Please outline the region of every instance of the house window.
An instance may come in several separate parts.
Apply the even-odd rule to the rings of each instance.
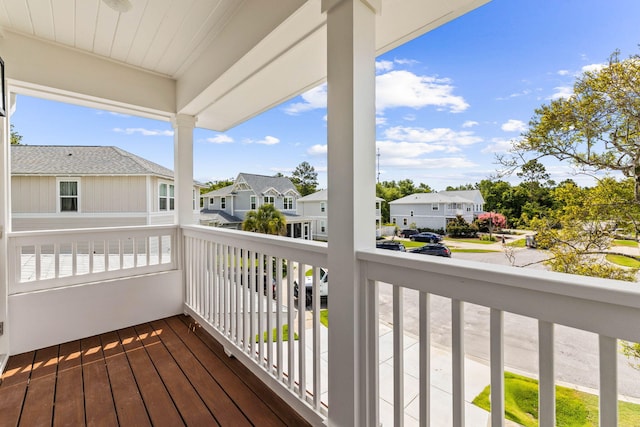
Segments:
[[[209,204],[212,205],[214,204],[214,198],[210,198],[209,200]]]
[[[406,226],[407,224],[407,218],[403,218],[403,225]]]
[[[467,205],[467,212],[471,212],[472,211],[472,207],[471,205]]]
[[[320,211],[324,213],[326,208],[325,207],[325,203],[323,202],[321,202],[320,207]]]
[[[284,197],[284,207],[282,207],[286,210],[293,210],[293,197]]]
[[[434,211],[438,211],[439,209],[439,205],[435,204],[432,205],[432,210]]]
[[[255,195],[251,195],[250,198],[250,209],[252,210],[256,210],[257,204],[257,199]]]
[[[221,199],[221,209],[226,209],[226,199],[227,198],[223,197]]]
[[[264,196],[264,204],[269,204],[273,205],[275,204],[275,200],[274,196]]]
[[[378,200],[376,203],[376,210],[380,210],[380,203]]]
[[[325,233],[325,222],[323,221],[321,221],[321,224],[320,229],[321,233]]]
[[[60,212],[78,212],[79,205],[78,201],[79,197],[79,181],[75,180],[68,180],[66,181],[59,181],[58,191],[59,189]]]
[[[394,218],[396,217],[392,218],[392,223],[395,224],[396,224],[396,218]]]
[[[410,216],[413,217],[414,216],[414,212],[412,209],[410,212]]]
[[[170,184],[162,183],[159,186],[159,211],[175,210],[175,202],[174,185]]]

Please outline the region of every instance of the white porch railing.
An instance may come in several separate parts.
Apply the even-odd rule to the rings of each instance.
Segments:
[[[19,232],[9,234],[9,295],[38,290],[49,289],[102,280],[127,277],[141,274],[172,270],[176,268],[175,250],[177,226],[150,226]]]
[[[617,338],[639,343],[640,290],[636,284],[479,263],[370,250],[358,253],[363,275],[365,306],[364,325],[373,325],[366,338],[367,348],[363,353],[374,360],[361,360],[368,368],[365,394],[368,405],[366,425],[379,425],[379,363],[380,345],[377,327],[379,319],[379,281],[393,286],[393,418],[395,426],[402,426],[405,418],[404,361],[403,290],[416,290],[419,296],[418,324],[419,334],[419,425],[429,425],[430,403],[430,295],[440,295],[451,299],[452,426],[465,425],[464,304],[471,303],[490,308],[491,426],[504,425],[504,400],[503,313],[509,312],[537,319],[539,334],[539,418],[541,426],[555,426],[554,325],[564,325],[599,334],[600,426],[617,426],[618,391],[617,386]]]
[[[314,425],[320,424],[327,412],[327,355],[327,329],[320,326],[321,298],[316,297],[319,293],[320,268],[327,265],[327,244],[206,227],[183,227],[184,268],[186,281],[185,298],[185,310],[201,323],[204,328],[223,344],[227,352],[242,361],[277,393],[304,415]],[[313,301],[310,307],[305,307],[305,278],[308,274],[313,278]],[[294,281],[300,285],[300,301],[294,299]],[[284,326],[288,329],[288,341],[283,336]]]

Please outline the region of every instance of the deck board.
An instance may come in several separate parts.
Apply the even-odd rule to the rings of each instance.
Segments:
[[[10,357],[0,383],[0,427],[21,425],[88,426],[142,426],[146,425],[231,426],[304,426],[309,424],[239,362],[225,355],[221,345],[199,327],[191,328],[193,320],[185,316],[176,316],[88,338]]]

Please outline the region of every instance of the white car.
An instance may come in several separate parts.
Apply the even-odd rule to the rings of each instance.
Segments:
[[[319,292],[321,298],[326,298],[328,295],[328,271],[321,268],[320,271]],[[305,276],[305,302],[306,306],[310,306],[312,304],[313,296],[313,276],[312,275],[308,276]],[[297,281],[294,281],[294,297],[299,299],[299,287]]]

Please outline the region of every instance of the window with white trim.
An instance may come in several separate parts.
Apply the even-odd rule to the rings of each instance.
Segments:
[[[325,203],[323,202],[321,202],[320,206],[320,210],[321,212],[325,212],[326,208]]]
[[[396,224],[396,218],[394,218],[396,217],[392,218],[392,223],[395,224]]]
[[[171,211],[175,210],[175,199],[174,184],[160,183],[159,186],[159,211]]]
[[[212,205],[214,204],[214,198],[210,198],[209,200],[209,204]]]
[[[439,205],[437,204],[433,204],[432,206],[432,210],[434,211],[438,211],[439,209]]]
[[[221,209],[226,209],[226,199],[227,198],[223,197],[221,199]]]
[[[403,225],[406,226],[407,224],[407,218],[403,218]]]
[[[414,212],[412,209],[410,212],[410,216],[413,217],[414,216]]]
[[[263,204],[268,204],[275,205],[275,197],[273,196],[264,196],[263,202],[265,203]]]
[[[380,210],[380,202],[378,201],[376,201],[375,207],[376,205],[376,210]]]
[[[293,210],[293,197],[287,196],[283,199],[284,204],[283,209],[286,210]]]
[[[325,222],[323,221],[321,221],[320,228],[321,233],[325,233],[326,228],[325,227]]]
[[[59,210],[61,212],[79,212],[79,180],[71,180],[62,180],[58,181]]]
[[[255,195],[251,195],[250,198],[250,209],[252,210],[256,210],[257,206],[257,198]]]

